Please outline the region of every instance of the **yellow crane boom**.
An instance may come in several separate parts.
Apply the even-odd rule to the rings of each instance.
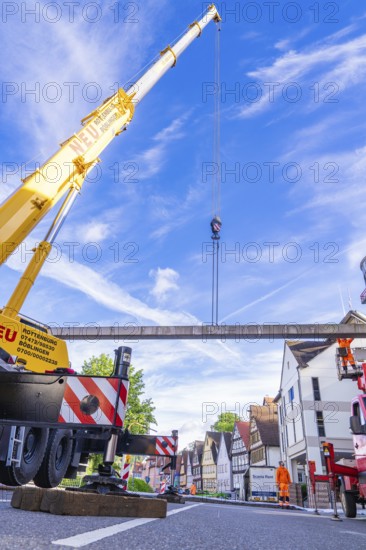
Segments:
[[[101,105],[82,120],[82,128],[63,143],[58,151],[38,169],[23,180],[23,184],[0,206],[0,264],[4,263],[8,257],[42,219],[45,215],[76,182],[79,188],[89,171],[100,161],[99,156],[111,141],[125,129],[132,119],[135,106],[167,71],[176,64],[177,58],[202,31],[211,20],[219,21],[220,17],[215,6],[211,5],[200,20],[191,24],[188,31],[173,46],[169,46],[162,51],[160,59],[150,67],[138,81],[126,91],[121,88]]]
[[[90,170],[100,161],[99,156],[111,141],[125,129],[132,119],[135,107],[148,92],[167,71],[176,64],[177,58],[201,32],[210,21],[221,21],[215,5],[210,5],[201,19],[192,23],[184,34],[176,43],[160,52],[160,57],[142,76],[137,82],[125,91],[121,88],[82,120],[82,128],[60,145],[60,149],[36,171],[23,180],[23,184],[0,206],[0,264],[4,263],[9,256],[59,200],[65,196],[60,208],[44,240],[40,243],[5,307],[0,313],[0,359],[12,362],[15,356],[19,365],[29,364],[29,369],[36,372],[59,368],[67,368],[69,364],[67,348],[64,341],[47,333],[46,328],[34,324],[18,314],[30,290],[52,247],[54,241]]]

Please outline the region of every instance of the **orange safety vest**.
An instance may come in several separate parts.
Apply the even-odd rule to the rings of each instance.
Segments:
[[[276,484],[283,484],[287,485],[291,483],[291,479],[288,469],[283,466],[279,466],[276,471]]]
[[[339,347],[344,348],[349,348],[351,343],[352,343],[353,339],[354,338],[340,338],[336,341],[338,341]]]

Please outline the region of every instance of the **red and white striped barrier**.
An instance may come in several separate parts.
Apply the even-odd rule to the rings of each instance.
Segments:
[[[176,454],[177,446],[177,438],[170,436],[156,436],[156,447],[155,454],[163,456],[173,456]]]
[[[121,470],[121,474],[122,484],[127,487],[128,481],[130,470],[130,462],[131,458],[130,455],[127,455],[123,466]]]
[[[88,377],[86,376],[68,376],[67,380],[58,421],[60,423],[83,425],[110,426],[123,427],[126,409],[128,392],[128,382],[119,378]]]
[[[166,479],[163,479],[160,484],[159,494],[164,494],[166,490],[167,486],[167,482]]]

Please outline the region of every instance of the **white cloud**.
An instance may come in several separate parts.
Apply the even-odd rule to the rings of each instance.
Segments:
[[[157,227],[151,234],[151,239],[159,239],[164,237],[174,230],[182,227],[189,223],[190,220],[196,216],[197,208],[197,204],[201,202],[202,196],[208,192],[205,186],[198,178],[193,185],[189,186],[187,193],[183,200],[179,200],[170,196],[157,196],[153,197],[154,205],[154,213],[157,223]]]
[[[137,164],[139,168],[139,179],[144,180],[148,179],[160,172],[164,166],[167,158],[167,150],[172,141],[178,140],[184,137],[185,134],[182,130],[185,122],[192,112],[190,111],[182,116],[175,118],[169,125],[158,132],[152,139],[156,144],[146,150],[133,159]]]
[[[281,40],[280,40],[274,44],[274,47],[279,50],[284,50],[288,49],[289,45],[290,45],[291,41],[290,39],[283,39]]]
[[[179,278],[179,274],[174,270],[170,268],[161,268],[159,267],[155,270],[151,270],[148,275],[153,278],[155,282],[153,289],[149,292],[160,302],[165,302],[171,292],[179,289],[177,282]]]
[[[160,325],[191,324],[199,324],[198,320],[188,313],[165,310],[157,308],[151,308],[139,299],[135,298],[112,281],[103,275],[98,273],[89,267],[76,262],[71,263],[62,256],[58,262],[45,264],[42,271],[43,275],[60,282],[65,285],[74,290],[78,290],[101,305],[110,309],[130,316],[134,319],[142,320],[147,320]],[[22,271],[24,267],[20,253],[15,253],[9,258],[7,266],[18,271]],[[27,242],[27,250],[31,250],[31,245]]]
[[[41,161],[54,151],[56,144],[61,142],[78,129],[80,119],[93,110],[116,89],[115,83],[131,78],[133,74],[146,59],[146,50],[155,37],[149,14],[152,8],[156,14],[164,10],[165,0],[160,1],[158,6],[151,0],[146,0],[143,10],[139,11],[138,24],[123,24],[122,34],[113,20],[113,11],[109,8],[103,6],[103,16],[98,23],[91,25],[87,23],[80,13],[82,8],[79,3],[72,23],[64,10],[60,20],[51,25],[43,16],[36,25],[30,16],[22,26],[23,32],[18,32],[17,17],[9,18],[7,24],[1,25],[2,37],[2,80],[13,83],[18,92],[7,98],[6,116],[12,117],[12,121],[22,129],[24,144],[29,144],[28,149],[32,157],[39,152]],[[30,93],[25,96],[25,90],[37,89],[37,97]],[[39,2],[40,10],[45,3]],[[120,71],[125,66],[125,73]],[[32,139],[24,139],[27,135]]]
[[[84,225],[79,228],[78,233],[82,238],[84,242],[100,242],[107,238],[110,234],[110,227],[107,223],[94,221]]]
[[[275,60],[273,64],[248,72],[248,76],[264,83],[271,83],[275,86],[291,82],[300,83],[307,82],[310,72],[314,78],[314,71],[317,71],[316,80],[322,82],[336,81],[340,91],[355,85],[364,80],[366,75],[366,35],[362,35],[343,43],[332,43],[336,38],[343,37],[344,33],[324,41],[305,48],[301,51],[291,50]],[[263,86],[264,93],[259,101],[243,107],[239,113],[240,117],[250,117],[260,114],[274,104],[270,94],[273,94],[269,86]],[[332,90],[324,90],[323,95],[330,92]],[[320,101],[312,105],[322,105]]]

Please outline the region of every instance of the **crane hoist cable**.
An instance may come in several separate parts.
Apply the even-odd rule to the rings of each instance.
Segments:
[[[214,125],[213,148],[212,193],[212,219],[210,223],[212,233],[211,237],[213,242],[212,267],[212,325],[218,324],[219,277],[219,248],[220,232],[222,224],[220,214],[221,216],[221,161],[220,122],[221,90],[220,67],[220,44],[221,26],[218,22],[215,44],[215,68],[214,83],[216,92],[214,95]]]

